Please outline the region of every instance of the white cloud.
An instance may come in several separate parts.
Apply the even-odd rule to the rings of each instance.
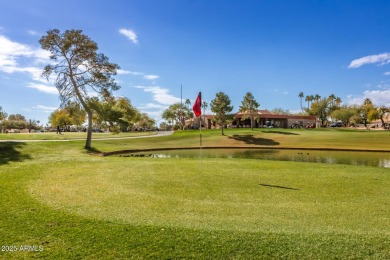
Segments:
[[[283,91],[276,88],[272,88],[274,89],[270,89],[269,91],[284,95],[288,95],[289,92],[287,91]]]
[[[383,53],[381,54],[375,55],[371,55],[356,59],[352,61],[348,67],[349,68],[357,68],[362,66],[366,64],[380,63],[381,65],[386,64],[390,62],[390,53]]]
[[[138,76],[142,76],[145,74],[141,72],[136,72],[130,71],[119,69],[118,71],[117,69],[117,74],[122,75],[131,75]]]
[[[385,72],[384,75],[390,75],[390,72]]]
[[[41,77],[42,69],[41,67],[27,66],[22,66],[17,62],[21,58],[29,58],[28,63],[32,64],[48,63],[50,59],[49,58],[50,55],[48,51],[40,49],[34,49],[27,45],[12,41],[0,34],[0,71],[10,74],[17,72],[27,73],[31,74],[33,80],[40,81],[44,81]]]
[[[117,72],[118,75],[126,75],[141,76],[145,79],[153,81],[154,80],[158,79],[159,77],[158,75],[146,74],[142,72],[138,72],[130,71],[119,69]]]
[[[159,78],[159,76],[157,75],[144,75],[143,77],[148,80],[155,80]]]
[[[51,55],[49,51],[41,49],[35,49],[33,55],[35,59],[36,57],[35,62],[38,63],[49,63],[50,61],[50,55]]]
[[[57,109],[59,108],[57,107],[53,107],[42,105],[38,105],[34,107],[33,108],[35,109],[46,113],[50,113],[56,110]]]
[[[171,105],[175,103],[180,102],[180,98],[175,97],[169,93],[169,90],[165,88],[163,88],[159,86],[135,86],[136,88],[143,89],[143,91],[150,93],[153,95],[153,100],[163,105]]]
[[[33,35],[37,35],[37,32],[33,30],[28,30],[28,32],[27,30],[28,34]]]
[[[0,47],[1,45],[0,51],[0,55],[4,55],[21,56],[28,56],[28,57],[33,55],[33,51],[29,46],[15,42],[12,41],[2,35],[0,35]]]
[[[378,85],[377,83],[377,88],[384,90],[390,89],[390,87],[389,83],[385,82],[387,81],[384,81],[380,82]]]
[[[47,79],[42,77],[41,78],[42,73],[42,69],[35,67],[26,67],[24,68],[20,68],[19,71],[24,72],[30,73],[32,76],[33,80],[44,82],[47,82]]]
[[[122,28],[122,29],[119,30],[119,33],[125,36],[135,44],[139,43],[138,42],[138,39],[136,38],[138,38],[136,34],[133,30],[127,29]]]
[[[155,111],[149,112],[151,111],[145,111],[146,114],[151,117],[157,121],[159,121],[161,118],[162,112],[160,111]]]
[[[117,71],[118,76],[119,75],[123,75],[130,74],[130,72],[125,70],[119,69]]]
[[[15,58],[11,56],[2,54],[0,52],[0,70],[3,71],[8,67],[12,67],[17,65]]]
[[[36,58],[39,62],[47,62],[51,59],[49,59],[50,55],[49,51],[46,50],[33,48],[27,45],[12,41],[4,36],[0,34],[0,55],[4,58],[10,59],[14,59],[21,56],[24,57]]]
[[[37,105],[36,108],[44,110],[48,110],[53,111],[59,108],[56,107],[52,107],[43,105]]]
[[[168,106],[161,105],[159,104],[149,103],[142,106],[139,106],[139,109],[145,110],[152,109],[166,109],[167,107]]]
[[[302,110],[300,109],[293,109],[288,111],[293,114],[297,114],[302,113]]]
[[[364,91],[363,95],[361,96],[353,96],[351,95],[347,96],[347,103],[351,105],[353,104],[357,105],[361,105],[366,98],[368,98],[377,106],[382,106],[382,105],[386,106],[390,106],[390,89],[385,89],[387,90],[374,90],[372,91],[368,90]]]
[[[7,73],[11,74],[17,72],[25,72],[31,74],[33,80],[44,82],[48,82],[47,81],[46,79],[41,77],[42,69],[35,67],[23,67],[9,66],[5,66],[2,70]]]
[[[59,94],[59,93],[56,87],[49,86],[42,84],[33,83],[29,83],[26,87],[35,89],[41,92],[51,94]]]

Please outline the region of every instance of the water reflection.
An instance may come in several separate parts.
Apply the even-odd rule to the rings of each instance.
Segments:
[[[201,156],[204,158],[240,158],[257,159],[304,162],[317,163],[340,164],[371,166],[390,168],[390,153],[370,152],[359,152],[327,151],[318,151],[312,150],[308,151],[290,150],[265,149],[261,150],[228,149],[203,149],[202,151],[198,150],[176,150],[152,152],[147,154],[148,157],[161,158],[198,158]]]

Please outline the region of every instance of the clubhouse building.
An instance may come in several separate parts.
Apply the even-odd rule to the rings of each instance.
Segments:
[[[316,116],[301,116],[295,115],[275,114],[267,110],[258,110],[252,112],[254,123],[253,127],[256,128],[269,127],[282,128],[305,127],[309,127],[311,128],[316,126]],[[233,118],[228,125],[228,127],[235,128],[251,128],[251,115],[248,110],[248,112],[239,112],[234,114]],[[209,129],[219,128],[219,126],[214,119],[214,115],[202,115],[202,127]],[[185,125],[190,128],[199,128],[199,118],[195,118],[192,120],[186,120]]]

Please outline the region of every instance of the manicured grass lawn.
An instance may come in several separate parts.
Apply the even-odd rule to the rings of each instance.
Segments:
[[[31,258],[66,259],[178,258],[223,259],[227,258],[326,259],[386,259],[390,258],[390,170],[385,168],[243,159],[204,159],[202,165],[203,173],[199,173],[199,159],[163,158],[103,157],[91,155],[83,149],[83,141],[68,142],[20,143],[0,143],[0,246],[34,245],[43,247],[43,252],[0,252],[0,258],[15,259]],[[277,141],[279,146],[292,146],[303,139],[318,143],[303,144],[307,147],[325,146],[322,137],[339,147],[354,147],[341,141],[355,142],[360,139],[360,148],[384,149],[389,132],[311,131],[269,130],[257,131],[243,130],[237,131],[229,130],[224,137],[215,131],[204,131],[204,145],[211,142],[210,146],[234,144],[262,146],[265,138],[268,146]],[[197,146],[198,133],[189,131],[178,133],[172,136],[147,139],[101,140],[92,143],[96,149],[101,151],[150,147]],[[376,138],[385,138],[380,143]]]
[[[305,129],[256,129],[252,131],[249,129],[226,129],[223,137],[220,130],[202,130],[203,147],[221,146],[228,147],[255,147],[278,148],[282,147],[291,148],[324,148],[347,149],[374,150],[383,150],[390,151],[390,131],[351,130],[349,129],[313,129],[309,130]],[[128,140],[122,140],[121,142],[101,141],[93,143],[93,146],[102,151],[113,151],[129,149],[133,149],[183,147],[199,147],[199,131],[182,131],[176,133],[172,136],[161,137],[152,141],[146,139]]]
[[[66,140],[81,139],[85,139],[87,135],[85,132],[63,132],[60,134],[56,134],[56,132],[47,132],[45,133],[16,133],[0,134],[0,140]],[[93,139],[114,138],[120,138],[136,136],[140,136],[151,135],[155,134],[155,132],[130,132],[126,133],[121,133],[117,134],[107,133],[93,133],[92,135]]]

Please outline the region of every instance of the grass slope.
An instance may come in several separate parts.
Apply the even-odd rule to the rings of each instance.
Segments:
[[[199,161],[192,159],[175,159],[103,157],[91,156],[82,149],[83,141],[63,143],[0,143],[0,246],[41,245],[43,252],[0,252],[0,258],[12,259],[37,258],[63,259],[162,258],[194,258],[223,259],[227,258],[352,259],[366,258],[379,259],[390,259],[390,171],[384,168],[240,159],[231,160],[217,159],[204,159],[203,164],[204,173],[199,174]],[[94,142],[97,148],[104,151],[120,147],[131,149],[144,146],[159,147],[191,143],[199,137],[186,132],[172,136],[151,139],[115,140]],[[295,135],[268,132],[255,134],[255,138],[268,138],[280,142],[279,137],[302,137],[300,132],[284,131]],[[359,132],[362,144],[377,149],[381,142],[368,143],[369,139],[375,140],[378,136]],[[205,132],[205,139],[217,143],[230,137],[221,137],[218,132]],[[322,132],[335,143],[350,132]],[[303,132],[306,138],[317,140],[316,132]],[[247,136],[249,132],[228,132],[229,136]],[[283,145],[291,144],[296,141],[286,138]]]

